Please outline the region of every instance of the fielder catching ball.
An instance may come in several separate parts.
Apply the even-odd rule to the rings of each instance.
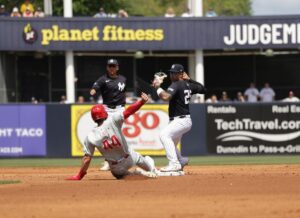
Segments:
[[[192,121],[190,116],[189,105],[190,99],[192,95],[197,93],[204,94],[206,90],[203,85],[195,81],[191,80],[187,74],[184,70],[183,66],[179,64],[173,64],[169,72],[172,83],[166,91],[159,87],[161,86],[166,75],[161,73],[159,74],[155,74],[155,77],[153,81],[153,86],[157,89],[157,93],[160,98],[165,101],[169,101],[169,117],[170,121],[167,127],[161,132],[160,137],[161,142],[165,149],[169,163],[168,165],[160,169],[160,171],[165,172],[177,172],[182,171],[184,167],[188,164],[188,158],[182,156],[180,152],[177,148],[177,145],[181,139],[183,135],[191,129],[192,125]]]

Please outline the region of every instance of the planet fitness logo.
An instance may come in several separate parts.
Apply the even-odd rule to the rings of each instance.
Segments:
[[[31,44],[32,44],[38,39],[38,35],[36,30],[34,28],[33,29],[29,23],[24,27],[23,35],[23,39],[26,43]]]

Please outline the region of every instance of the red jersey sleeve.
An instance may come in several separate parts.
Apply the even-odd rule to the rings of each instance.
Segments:
[[[124,119],[126,119],[131,115],[133,114],[141,108],[144,104],[145,103],[140,100],[132,104],[127,108],[126,109],[123,113]]]

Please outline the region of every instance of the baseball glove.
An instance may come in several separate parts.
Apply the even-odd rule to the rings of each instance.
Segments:
[[[153,83],[154,86],[158,87],[162,84],[164,80],[167,76],[168,75],[163,72],[158,72],[154,74],[154,78]]]

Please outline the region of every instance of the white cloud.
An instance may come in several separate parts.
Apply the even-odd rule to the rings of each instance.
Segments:
[[[252,0],[252,5],[253,15],[286,15],[290,14],[295,15],[299,15],[300,13],[300,0]]]

